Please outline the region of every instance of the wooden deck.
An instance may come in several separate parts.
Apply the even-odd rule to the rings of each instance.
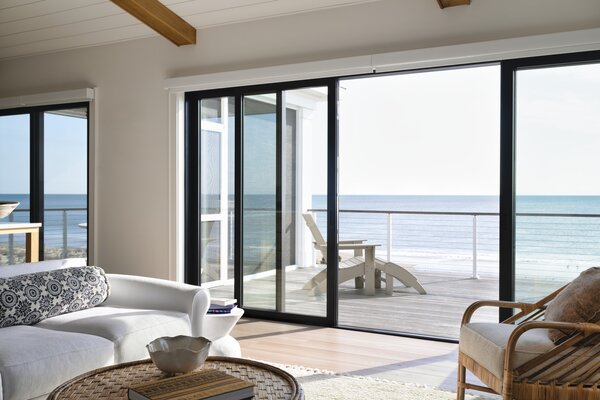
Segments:
[[[425,295],[418,294],[414,289],[404,287],[396,280],[392,296],[385,295],[385,288],[377,289],[374,296],[365,295],[362,289],[355,289],[352,281],[341,284],[339,292],[339,325],[420,335],[457,339],[462,315],[467,306],[477,300],[498,298],[498,279],[493,277],[474,279],[464,276],[428,272],[417,269],[416,274],[427,291]],[[325,315],[326,298],[325,294],[315,295],[302,288],[305,283],[320,270],[314,268],[302,268],[286,271],[285,312],[307,315]],[[246,308],[274,309],[275,275],[267,275],[245,282],[245,294],[244,303]],[[498,318],[496,309],[482,309],[476,316],[474,320],[496,322]],[[232,284],[211,289],[212,295],[217,297],[232,296],[233,291]],[[539,287],[540,296],[551,291],[551,287]]]

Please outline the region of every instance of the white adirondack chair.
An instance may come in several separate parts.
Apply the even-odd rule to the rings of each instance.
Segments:
[[[394,278],[398,280],[407,287],[411,287],[421,294],[426,294],[425,290],[414,274],[408,270],[409,266],[405,265],[400,265],[375,258],[376,275],[380,278],[381,272],[385,272],[386,294],[393,295],[393,282]],[[356,288],[362,288],[365,271],[365,259],[361,254],[361,250],[355,250],[354,257],[339,261],[338,282],[340,284],[354,278]],[[324,259],[327,260],[327,244],[318,227],[311,213],[304,213],[303,217],[314,239],[314,247],[321,252]],[[326,280],[327,270],[325,269],[318,273],[305,284],[303,288],[315,292],[322,292],[326,291]],[[365,240],[344,240],[339,242],[340,246],[346,245],[360,244],[365,242]],[[376,282],[377,287],[380,287],[380,283],[382,279],[378,278]]]

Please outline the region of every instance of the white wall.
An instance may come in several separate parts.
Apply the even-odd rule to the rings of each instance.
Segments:
[[[90,87],[98,87],[96,186],[97,193],[96,262],[108,271],[168,278],[169,274],[169,175],[168,94],[163,88],[165,78],[238,69],[471,42],[600,27],[600,7],[597,0],[473,0],[471,6],[440,10],[434,0],[390,0],[355,6],[199,30],[197,46],[178,48],[160,37],[0,62],[0,97]]]

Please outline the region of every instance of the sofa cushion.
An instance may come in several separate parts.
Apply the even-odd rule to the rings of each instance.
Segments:
[[[56,332],[29,326],[14,326],[0,329],[0,372],[3,384],[3,400],[14,400],[27,399],[46,394],[62,383],[84,372],[113,364],[113,346],[111,342],[101,337],[74,333]]]
[[[32,325],[46,318],[65,313],[96,306],[102,303],[108,295],[109,290],[108,281],[104,272],[101,268],[83,266],[21,275],[0,279],[0,328],[15,325]]]
[[[115,363],[124,362],[148,358],[149,356],[145,347],[150,341],[162,336],[190,335],[190,323],[188,313],[170,311],[150,310],[101,306],[47,319],[39,323],[35,327],[72,332],[79,332],[99,336],[109,340],[114,344]]]
[[[509,338],[516,326],[511,324],[485,323],[469,323],[461,326],[459,347],[461,352],[475,360],[480,365],[502,380],[506,347]],[[514,361],[512,367],[515,368],[553,348],[554,344],[549,338],[546,329],[533,329],[524,333],[517,342]]]
[[[593,267],[584,271],[575,279],[564,288],[547,306],[545,314],[545,320],[549,321],[564,322],[600,322],[600,267]],[[556,343],[572,332],[553,329],[549,331],[550,339]]]

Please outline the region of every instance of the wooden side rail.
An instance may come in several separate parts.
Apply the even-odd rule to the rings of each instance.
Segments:
[[[526,314],[536,309],[535,304],[519,302],[504,301],[492,300],[484,300],[475,302],[468,307],[463,315],[461,326],[465,324],[470,322],[472,316],[479,308],[486,307],[509,308],[517,308],[523,311],[519,314],[523,313]]]
[[[528,321],[517,326],[508,339],[505,355],[503,374],[503,399],[512,399],[512,386],[516,378],[539,366],[545,362],[572,347],[590,335],[600,333],[600,323],[574,323],[543,321]],[[516,369],[511,368],[513,361],[515,351],[519,338],[528,331],[535,329],[550,329],[569,330],[574,332],[568,339],[551,350],[535,358]],[[564,363],[568,365],[574,364],[574,360],[564,360]]]
[[[484,307],[513,308],[512,309],[516,308],[521,310],[520,312],[505,320],[501,323],[513,323],[527,315],[535,311],[540,311],[535,317],[541,317],[546,305],[558,295],[566,286],[566,285],[535,303],[518,302],[497,300],[484,300],[475,302],[468,307],[465,312],[462,319],[461,326],[467,323],[469,323],[472,316],[477,309]]]

